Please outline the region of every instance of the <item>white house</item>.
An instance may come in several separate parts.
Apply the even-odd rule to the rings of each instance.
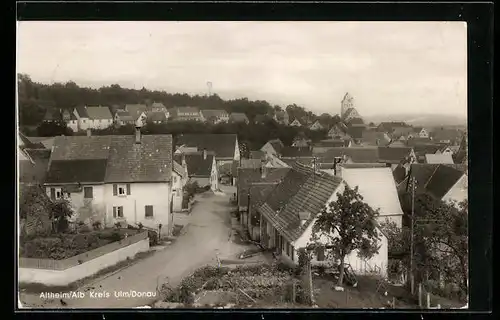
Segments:
[[[89,117],[85,106],[79,106],[74,109],[73,113],[77,119],[78,126],[78,130],[86,130],[93,127],[90,126],[90,124]]]
[[[322,126],[318,119],[308,128],[311,130],[315,130],[313,131],[320,130],[324,129],[323,124]]]
[[[68,110],[63,110],[62,113],[62,120],[66,123],[67,127],[72,129],[74,133],[78,131],[78,120],[75,115],[75,114],[71,112]]]
[[[295,119],[288,125],[298,127],[302,127],[302,123],[297,119]]]
[[[280,184],[271,191],[262,205],[258,207],[257,211],[260,215],[260,240],[262,245],[267,248],[274,248],[284,260],[294,264],[298,264],[297,249],[307,247],[311,242],[312,228],[318,216],[328,203],[335,200],[338,193],[342,192],[345,186],[344,181],[340,177],[324,172],[320,172],[306,166],[297,163],[288,173]],[[383,276],[387,273],[388,253],[387,237],[379,230],[379,251],[369,259],[359,258],[356,250],[347,257],[345,262],[349,264],[357,274],[366,274],[374,272]],[[328,243],[325,237],[320,237],[319,242],[320,247],[316,251],[312,262],[322,264],[326,262],[325,248],[320,245]],[[329,236],[337,236],[333,234]]]
[[[172,135],[153,135],[141,136],[140,130],[136,129],[136,135],[88,136],[59,136],[55,138],[45,183],[47,194],[53,199],[64,197],[69,200],[75,212],[75,219],[90,224],[95,221],[99,221],[109,228],[118,223],[124,226],[141,224],[148,228],[157,230],[161,227],[161,234],[168,234],[173,226],[172,204]]]
[[[429,133],[425,128],[419,127],[414,127],[413,130],[413,132],[408,135],[408,138],[417,138],[415,137],[422,138],[429,138]]]
[[[105,129],[113,125],[114,119],[109,108],[104,106],[96,106],[92,107],[88,106],[90,107],[86,107],[87,114],[89,119],[89,124],[90,128],[95,129]]]
[[[189,182],[197,182],[200,187],[205,187],[209,186],[211,190],[217,190],[219,186],[219,180],[218,167],[216,161],[215,153],[211,151],[203,150],[199,152],[184,153],[186,163],[188,172]]]
[[[184,192],[183,187],[187,184],[188,180],[188,174],[187,165],[185,159],[183,155],[181,155],[178,160],[179,161],[174,160],[173,165],[172,189],[173,197],[173,211],[181,211],[184,197]]]
[[[209,109],[207,110],[201,110],[201,115],[204,122],[208,122],[216,124],[219,123],[224,122],[228,122],[229,120],[229,114],[224,110],[213,109]]]

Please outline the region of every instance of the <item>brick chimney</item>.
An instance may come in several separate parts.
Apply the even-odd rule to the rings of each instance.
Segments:
[[[90,137],[92,133],[91,134],[91,129],[90,128],[86,130],[86,133],[87,137]]]
[[[141,127],[137,126],[135,128],[135,142],[136,144],[140,144],[141,142],[141,130],[140,132]]]
[[[207,150],[205,149],[203,149],[202,153],[204,161],[205,160],[207,159]]]

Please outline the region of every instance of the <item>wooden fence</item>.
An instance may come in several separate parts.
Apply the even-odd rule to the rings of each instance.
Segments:
[[[103,246],[81,254],[62,260],[27,258],[19,258],[19,268],[32,268],[39,269],[60,270],[64,270],[94,259],[109,253],[133,244],[145,239],[148,239],[148,232],[146,231],[130,236],[119,241],[113,242]]]

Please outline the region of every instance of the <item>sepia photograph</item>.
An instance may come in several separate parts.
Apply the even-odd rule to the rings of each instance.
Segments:
[[[147,308],[152,309],[469,309],[467,76],[467,26],[466,22],[336,21],[18,21],[16,42],[17,256],[18,308],[27,309]]]

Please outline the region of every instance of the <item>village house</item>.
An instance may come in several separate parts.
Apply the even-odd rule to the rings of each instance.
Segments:
[[[323,125],[321,124],[319,120],[315,120],[309,128],[310,130],[317,131],[325,129]]]
[[[332,168],[338,163],[344,163],[348,164],[357,163],[368,163],[370,164],[379,163],[379,156],[378,151],[380,150],[376,147],[342,147],[340,148],[331,148],[325,152],[321,153],[314,153],[313,156],[317,158],[318,163],[320,164],[321,168],[327,169]]]
[[[172,183],[173,205],[173,212],[178,212],[185,208],[183,206],[184,202],[184,187],[188,182],[189,178],[186,160],[185,159],[185,155],[179,155],[179,157],[174,157],[172,172]]]
[[[68,128],[70,128],[73,132],[77,132],[79,130],[78,127],[78,120],[73,112],[70,111],[66,109],[65,109],[61,111],[62,119]]]
[[[297,120],[299,119],[295,119],[288,125],[296,127],[301,127],[303,126],[301,122],[302,121]]]
[[[328,137],[332,139],[339,139],[341,140],[350,139],[350,137],[347,133],[348,128],[347,127],[344,123],[341,122],[331,127],[327,134]]]
[[[399,147],[401,148],[393,147],[378,147],[378,155],[379,157],[378,162],[384,164],[394,170],[399,164],[404,163],[408,163],[416,161],[416,156],[412,148],[406,147]]]
[[[387,133],[373,130],[365,130],[362,133],[361,145],[374,146],[387,146],[391,143],[391,139]]]
[[[322,210],[331,202],[336,200],[337,194],[344,191],[345,183],[342,178],[301,165],[297,163],[285,176],[282,182],[277,185],[267,196],[265,200],[258,208],[260,229],[260,242],[263,247],[276,250],[283,261],[297,265],[299,260],[298,249],[306,247],[310,244],[313,226]],[[375,272],[385,277],[388,260],[388,247],[387,238],[378,227],[379,251],[369,259],[364,259],[358,256],[358,252],[355,250],[345,258],[345,263],[350,264],[354,272],[358,274],[365,274]],[[327,262],[325,248],[321,246],[316,248],[312,260],[312,264],[323,264]],[[330,242],[324,236],[319,239],[319,243],[324,245]],[[336,233],[329,236],[336,237]]]
[[[17,150],[19,183],[25,185],[42,185],[47,171],[51,150],[46,148],[40,143],[33,143],[20,132],[18,135],[18,146]]]
[[[460,131],[456,129],[446,128],[440,128],[433,130],[430,135],[433,140],[434,141],[438,143],[446,143],[449,145],[457,145],[460,143],[463,133]]]
[[[199,186],[203,188],[208,187],[214,191],[219,189],[219,176],[215,153],[212,151],[208,151],[205,149],[198,152],[192,152],[184,153],[185,161],[186,162],[189,180],[188,183],[196,182]]]
[[[113,125],[113,117],[109,108],[105,106],[86,106],[85,109],[87,117],[87,122],[88,124],[85,129],[80,127],[80,130],[93,129],[99,130],[108,128]]]
[[[267,185],[267,186],[279,183],[291,168],[269,168],[262,166],[258,168],[238,168],[237,200],[238,210],[240,214],[240,222],[244,230],[248,230],[252,239],[258,240],[258,228],[252,228],[257,226],[256,225],[252,225],[248,210],[249,210],[248,204],[252,202],[251,195],[251,189],[258,185]]]
[[[142,125],[146,123],[148,109],[147,105],[143,104],[128,104],[126,105],[125,106],[125,110],[129,112],[130,116],[132,116],[134,122],[135,124],[138,120],[142,121]]]
[[[229,114],[224,110],[210,109],[208,110],[201,110],[201,114],[203,121],[213,124],[224,123],[229,121]]]
[[[242,123],[249,124],[249,120],[246,114],[244,113],[231,113],[229,117],[229,122],[232,123]]]
[[[407,168],[406,176],[398,185],[398,192],[401,194],[411,192],[411,179],[416,180],[416,194],[422,193],[426,193],[436,200],[449,201],[460,203],[468,198],[468,180],[465,166],[461,165],[435,164],[413,164]]]
[[[167,118],[164,112],[163,112],[152,111],[147,113],[146,120],[147,123],[158,124],[166,124],[167,122]]]
[[[278,139],[272,139],[274,140],[270,140],[263,146],[262,146],[260,150],[264,152],[267,156],[268,157],[278,157],[278,159],[281,155],[282,150],[284,147],[284,145],[282,141]]]
[[[273,118],[278,124],[285,125],[289,125],[289,116],[287,112],[285,111],[276,111]]]
[[[85,106],[77,106],[73,111],[73,112],[77,119],[78,125],[78,130],[82,130],[83,131],[92,128],[90,124],[90,120]]]
[[[429,138],[429,134],[427,130],[425,128],[419,127],[413,127],[413,132],[408,135],[409,138]]]
[[[132,117],[128,111],[124,110],[117,110],[114,117],[114,121],[116,126],[133,125],[135,122],[134,117]]]
[[[175,107],[170,110],[170,119],[173,121],[203,121],[202,115],[201,114],[199,108],[195,107],[191,107],[185,106],[187,107]]]
[[[240,149],[238,139],[236,134],[181,134],[176,137],[176,153],[181,153],[184,151],[200,151],[204,150],[216,152],[215,153],[217,165],[220,168],[223,164],[232,164],[233,161],[240,161]]]
[[[160,112],[164,114],[166,119],[168,119],[170,115],[169,111],[168,110],[164,104],[160,102],[153,102],[149,108],[148,107],[148,112]]]
[[[143,136],[137,127],[135,135],[85,136],[57,136],[55,140],[44,185],[48,196],[52,199],[67,198],[76,213],[74,219],[90,224],[99,220],[104,226],[111,227],[118,223],[123,226],[141,224],[145,227],[156,230],[161,229],[161,234],[169,234],[172,224],[172,135],[147,135]]]
[[[340,177],[352,188],[357,187],[365,202],[369,203],[372,208],[379,211],[379,216],[376,220],[381,224],[387,221],[395,223],[398,227],[402,227],[403,212],[399,200],[397,186],[393,176],[392,170],[381,164],[340,164],[335,169],[323,170]]]
[[[363,140],[363,133],[366,129],[367,128],[363,125],[350,125],[347,129],[347,133],[348,135],[355,144],[361,144]]]
[[[312,153],[315,154],[323,153],[332,148],[345,147],[351,147],[352,145],[351,141],[349,140],[327,139],[329,140],[322,140],[312,145]]]
[[[44,117],[42,121],[46,123],[50,123],[61,122],[62,120],[61,110],[57,109],[47,109],[45,113]]]

